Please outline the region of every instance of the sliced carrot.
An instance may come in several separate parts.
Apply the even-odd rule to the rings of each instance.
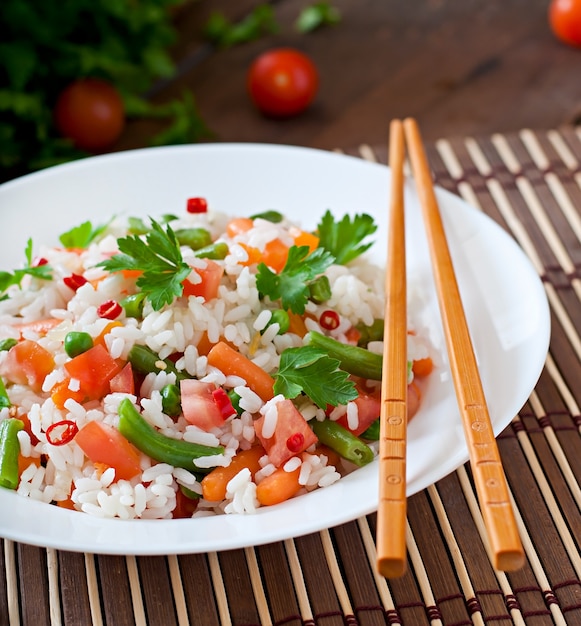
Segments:
[[[254,446],[252,448],[238,452],[233,458],[229,466],[225,467],[219,466],[215,468],[204,477],[201,482],[203,496],[206,500],[213,501],[220,501],[224,499],[226,495],[227,485],[231,479],[238,474],[241,470],[246,468],[250,470],[252,478],[260,468],[259,459],[266,454],[264,450],[261,446]]]
[[[256,498],[262,505],[267,506],[277,504],[289,499],[298,493],[302,486],[299,483],[300,467],[290,472],[286,472],[283,467],[277,469],[273,473],[266,477],[257,485]]]
[[[294,238],[294,244],[297,246],[308,246],[311,253],[318,247],[319,243],[319,237],[312,233],[298,229],[290,231]]]
[[[70,496],[68,499],[56,501],[56,505],[61,508],[74,511],[77,510],[74,503],[71,499]]]
[[[138,269],[128,269],[124,270],[121,270],[121,273],[125,279],[139,278],[143,273],[143,271]]]
[[[239,243],[240,247],[241,247],[246,251],[248,255],[248,259],[240,264],[244,266],[248,266],[259,263],[262,259],[262,255],[261,251],[257,248],[249,246],[243,243]]]
[[[262,255],[262,261],[271,269],[278,273],[282,271],[288,259],[289,247],[281,240],[277,238],[270,241],[265,245]]]
[[[122,323],[119,321],[110,321],[104,328],[98,336],[93,339],[94,346],[99,344],[105,346],[105,336],[109,334],[113,328],[122,326]]]
[[[415,415],[419,408],[421,403],[422,395],[421,391],[418,385],[414,380],[408,386],[407,391],[407,395],[408,421]]]
[[[232,348],[224,342],[220,341],[211,349],[207,356],[208,360],[208,365],[215,367],[223,372],[227,376],[232,375],[239,376],[245,380],[249,388],[259,395],[264,402],[270,399],[274,396],[274,379],[265,371],[245,356]]]
[[[252,219],[247,217],[240,217],[232,219],[226,226],[226,231],[229,237],[233,238],[238,235],[248,231],[252,228],[254,224]]]
[[[19,453],[18,458],[18,475],[21,476],[24,471],[33,463],[37,468],[40,467],[41,461],[41,457],[26,457]]]
[[[422,377],[428,376],[433,370],[434,366],[433,362],[430,356],[425,358],[414,360],[412,364],[412,370],[415,376]]]
[[[327,458],[327,465],[331,465],[338,468],[341,464],[341,458],[339,454],[334,450],[324,445],[319,443],[316,448],[316,454],[321,455],[325,455]]]
[[[289,318],[289,327],[288,332],[295,334],[302,338],[306,335],[307,329],[304,318],[302,316],[291,311],[287,311]]]
[[[77,402],[82,403],[86,395],[80,389],[75,391],[74,391],[69,388],[71,378],[65,378],[65,379],[55,384],[51,390],[51,398],[56,407],[60,409],[64,409],[65,402],[69,399],[73,399]]]

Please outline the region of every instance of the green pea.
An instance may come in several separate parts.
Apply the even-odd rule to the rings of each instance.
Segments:
[[[141,319],[143,315],[143,311],[144,303],[146,295],[143,291],[139,293],[130,295],[126,297],[120,302],[127,316],[132,318]]]
[[[329,300],[332,294],[330,282],[326,275],[322,275],[308,284],[309,294],[311,300],[317,304],[320,304]]]
[[[72,358],[81,354],[93,347],[93,339],[88,333],[84,332],[71,331],[65,336],[64,343],[64,347],[66,354]]]
[[[182,411],[181,404],[181,395],[179,387],[174,384],[167,384],[161,390],[162,404],[163,412],[170,417],[176,417],[180,415]]]
[[[274,324],[278,322],[279,328],[278,334],[282,334],[286,333],[289,329],[290,325],[290,319],[288,314],[285,310],[281,309],[273,310],[272,315],[265,329]]]
[[[15,339],[11,338],[7,338],[0,341],[0,351],[8,351],[13,347],[19,342]]]

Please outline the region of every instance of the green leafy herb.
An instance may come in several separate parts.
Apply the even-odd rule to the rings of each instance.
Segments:
[[[241,20],[235,23],[229,20],[220,12],[213,13],[206,24],[204,31],[206,38],[213,43],[221,47],[226,47],[255,40],[264,34],[275,33],[279,30],[272,6],[265,3],[255,7],[253,11]]]
[[[94,227],[90,221],[86,221],[79,225],[60,235],[59,240],[65,248],[71,249],[74,248],[86,248],[101,235],[105,232],[112,220],[108,222]]]
[[[341,18],[340,12],[328,2],[322,1],[313,4],[302,9],[297,20],[295,25],[297,30],[302,33],[310,32],[325,25],[330,25],[338,23]]]
[[[328,356],[324,351],[311,346],[306,346],[297,348],[289,348],[281,354],[279,369],[275,376],[274,394],[282,394],[287,398],[294,398],[303,392],[318,406],[324,409],[329,405],[335,406],[346,403],[356,398],[358,394],[354,384],[347,373],[339,369],[339,361]]]
[[[43,280],[52,280],[52,269],[47,263],[33,266],[33,258],[32,254],[33,248],[32,239],[28,238],[25,250],[26,265],[23,268],[17,269],[12,272],[0,271],[0,288],[1,300],[7,297],[5,293],[10,286],[16,285],[20,285],[23,278],[27,275]]]
[[[352,218],[346,214],[340,221],[336,222],[330,211],[326,211],[317,228],[319,237],[319,247],[325,249],[333,255],[337,264],[343,265],[347,264],[370,248],[373,242],[363,242],[378,229],[372,217],[366,214],[356,215]]]
[[[303,314],[309,297],[309,282],[325,271],[334,261],[332,254],[322,248],[318,248],[309,254],[309,246],[290,246],[287,261],[282,271],[278,274],[269,269],[264,263],[258,264],[256,282],[258,291],[264,296],[268,296],[272,301],[281,300],[282,307],[298,314]]]
[[[151,303],[154,310],[159,310],[165,305],[171,304],[176,297],[180,297],[183,292],[183,282],[191,271],[191,267],[184,262],[178,241],[174,232],[168,224],[165,231],[157,221],[151,220],[152,228],[144,238],[137,235],[131,235],[117,240],[120,253],[97,265],[113,272],[127,270],[138,270],[142,272],[136,283]]]

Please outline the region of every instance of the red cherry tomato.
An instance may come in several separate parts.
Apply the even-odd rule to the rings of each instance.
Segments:
[[[557,38],[566,43],[573,46],[581,47],[581,0],[552,0],[550,5],[548,14],[550,27]]]
[[[316,94],[318,87],[318,73],[314,64],[308,56],[296,50],[288,48],[280,48],[268,51],[259,56],[252,64],[248,72],[247,85],[252,100],[259,110],[270,116],[277,117],[290,117],[302,112],[310,105]]]
[[[124,128],[125,118],[123,103],[117,90],[111,84],[99,79],[88,78],[75,81],[62,92],[57,101],[54,112],[56,126],[62,135],[72,140],[76,147],[83,150],[94,152],[105,149],[117,140]]]

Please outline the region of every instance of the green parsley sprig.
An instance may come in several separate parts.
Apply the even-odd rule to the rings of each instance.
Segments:
[[[378,229],[371,215],[364,214],[356,215],[352,218],[346,214],[340,221],[336,221],[328,209],[317,226],[317,233],[319,237],[319,247],[325,249],[335,257],[335,264],[346,265],[369,249],[374,242],[364,241]]]
[[[17,269],[12,272],[0,271],[0,299],[3,300],[9,296],[5,293],[9,287],[16,285],[20,286],[23,278],[27,275],[43,280],[52,280],[52,268],[47,264],[33,265],[33,246],[32,239],[28,238],[25,250],[26,265],[23,268]]]
[[[171,304],[175,298],[180,297],[183,293],[183,282],[191,272],[191,267],[184,261],[176,235],[168,223],[165,229],[152,218],[151,223],[151,230],[143,237],[132,235],[118,239],[119,253],[97,265],[111,272],[130,270],[136,270],[142,272],[136,283],[149,301],[154,310],[159,310],[165,305]]]
[[[347,373],[339,368],[340,362],[336,359],[329,357],[324,351],[313,346],[305,346],[296,348],[289,348],[282,352],[278,371],[275,376],[274,394],[282,394],[287,398],[293,399],[304,392],[318,407],[325,409],[328,405],[335,406],[354,400],[358,395],[355,385]]]
[[[281,300],[282,307],[295,313],[300,314],[304,313],[309,296],[309,283],[326,270],[334,261],[334,257],[326,250],[319,248],[310,253],[308,246],[290,246],[287,261],[282,271],[278,275],[262,262],[257,267],[256,285],[258,290],[263,296],[267,296],[273,301]]]
[[[64,247],[68,249],[77,248],[83,249],[88,247],[88,246],[105,232],[112,220],[111,218],[107,223],[96,226],[93,225],[91,221],[86,221],[77,226],[74,227],[59,236],[59,240]]]

